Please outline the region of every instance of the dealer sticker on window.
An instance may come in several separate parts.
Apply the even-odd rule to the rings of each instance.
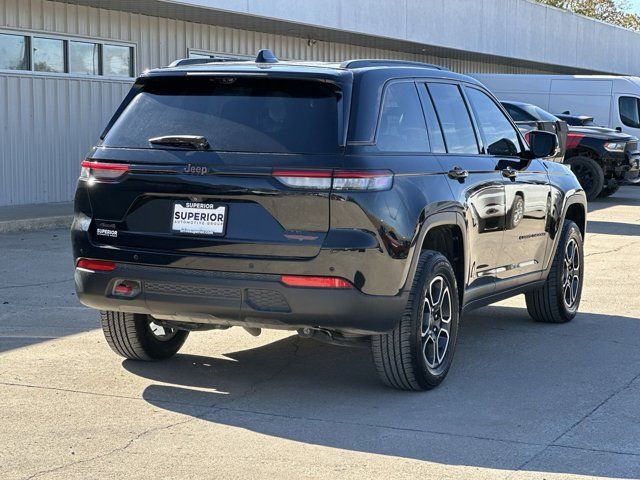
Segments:
[[[224,235],[227,212],[227,205],[216,205],[212,203],[188,202],[174,202],[174,207],[172,221],[172,231],[181,233],[205,235]]]

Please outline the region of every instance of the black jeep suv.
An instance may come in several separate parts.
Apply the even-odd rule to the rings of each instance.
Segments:
[[[451,366],[462,312],[524,292],[531,317],[542,322],[567,322],[575,316],[581,298],[586,202],[582,188],[565,165],[539,160],[556,152],[556,136],[546,132],[530,132],[530,147],[495,98],[478,81],[428,65],[397,61],[357,60],[339,64],[280,62],[264,50],[254,62],[189,64],[147,72],[139,78],[83,164],[76,195],[72,231],[76,286],[80,302],[102,311],[102,326],[109,345],[123,357],[142,360],[167,359],[179,350],[190,331],[241,326],[256,335],[263,328],[297,330],[300,335],[343,344],[370,344],[378,372],[386,384],[403,389],[428,389],[440,384]]]

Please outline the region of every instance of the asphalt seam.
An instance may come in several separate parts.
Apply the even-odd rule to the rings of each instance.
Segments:
[[[553,441],[548,444],[544,448],[522,464],[514,471],[518,472],[534,461],[550,448],[556,447],[571,448],[579,450],[626,455],[636,456],[640,457],[640,454],[602,450],[566,445],[567,444],[558,443],[560,439],[577,427],[582,423],[589,418],[608,402],[619,394],[628,389],[634,382],[640,378],[640,373],[633,377],[630,381],[620,387],[613,392],[581,418],[575,422],[556,437]]]
[[[218,402],[211,404],[198,404],[168,400],[157,400],[155,404],[190,406],[200,409],[205,409],[203,413],[193,414],[187,414],[192,417],[189,421],[200,419],[204,420],[222,411],[237,413],[244,413],[293,420],[300,420],[313,422],[381,429],[387,430],[446,436],[458,438],[465,438],[478,440],[535,447],[543,447],[539,452],[513,471],[518,471],[536,458],[550,447],[559,447],[588,452],[613,454],[640,457],[640,453],[626,452],[612,450],[573,446],[564,444],[555,444],[560,438],[582,421],[587,418],[611,398],[630,386],[640,375],[639,374],[591,411],[584,417],[558,436],[550,443],[539,443],[508,439],[503,439],[485,436],[472,435],[432,430],[355,422],[351,422],[266,412],[227,406]],[[41,386],[0,382],[1,385],[59,391],[80,394],[149,402],[141,397],[126,396]],[[255,386],[271,380],[284,371],[287,365],[272,375],[253,384],[245,394],[230,401],[228,405],[243,399],[255,392]]]

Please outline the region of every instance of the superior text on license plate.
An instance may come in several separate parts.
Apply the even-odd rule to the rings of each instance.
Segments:
[[[225,234],[225,228],[227,212],[227,206],[210,203],[189,202],[184,201],[174,203],[172,219],[172,231],[176,233],[180,233],[221,236]]]

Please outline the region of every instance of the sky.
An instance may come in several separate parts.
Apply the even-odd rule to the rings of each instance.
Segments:
[[[640,14],[640,0],[628,0],[628,4],[630,8],[630,12],[631,10],[633,13]]]

